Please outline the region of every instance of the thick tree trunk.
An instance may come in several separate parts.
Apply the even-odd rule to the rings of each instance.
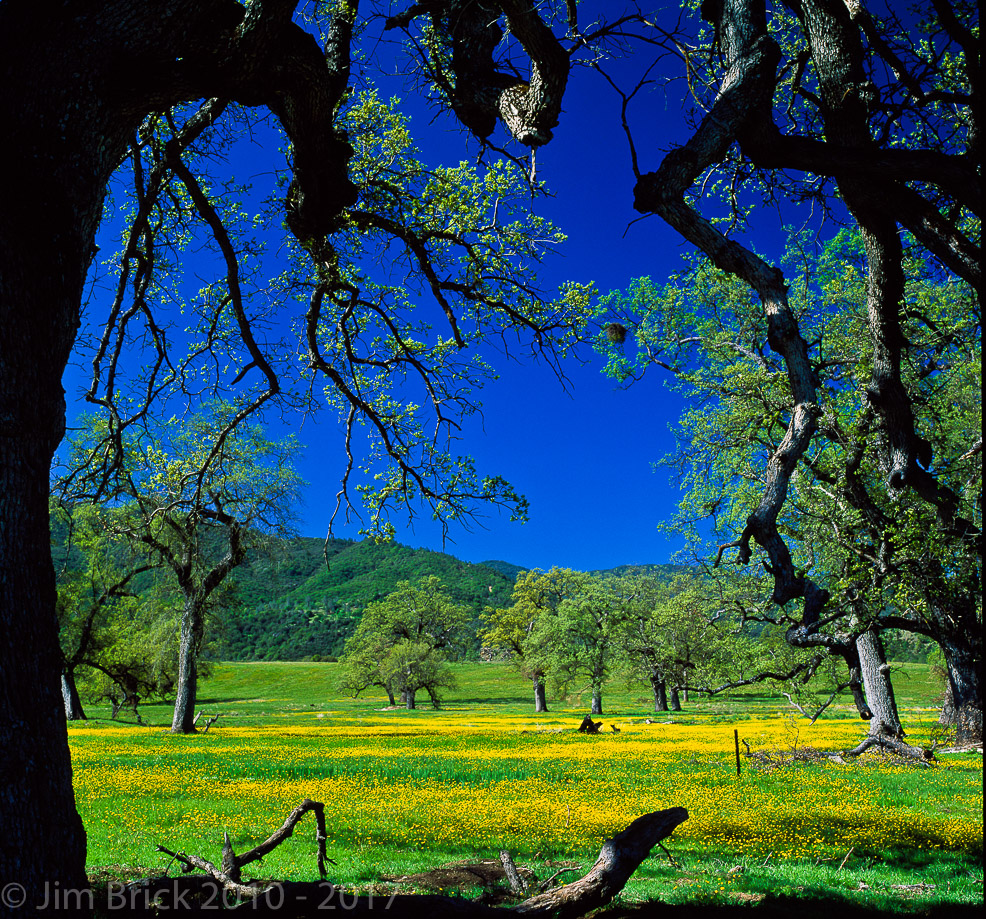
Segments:
[[[541,674],[535,674],[532,679],[534,693],[535,713],[544,713],[548,712],[548,708],[546,700],[546,688]]]
[[[51,561],[48,523],[47,472],[56,440],[51,401],[60,402],[51,391],[58,386],[57,371],[47,385],[49,400],[45,412],[30,416],[39,407],[24,383],[23,363],[38,364],[20,317],[21,304],[9,302],[11,279],[7,273],[2,279],[4,320],[0,324],[0,610],[0,832],[0,882],[24,900],[23,914],[33,913],[32,905],[44,903],[56,883],[63,890],[85,889],[88,885],[85,873],[86,836],[74,802],[65,713],[60,684],[61,659],[55,613],[55,579]],[[45,305],[35,304],[30,325],[44,326]],[[38,273],[58,275],[58,269],[37,263]],[[19,393],[28,404],[17,406]]]
[[[674,686],[670,688],[670,710],[674,712],[678,712],[682,710],[678,687]]]
[[[592,696],[591,715],[603,715],[601,687],[593,687],[592,692]]]
[[[978,649],[968,643],[953,642],[946,639],[939,642],[946,661],[947,681],[956,733],[956,743],[962,745],[982,743],[982,676],[981,631],[973,635],[978,641]]]
[[[896,738],[903,738],[904,732],[900,721],[891,679],[890,669],[887,663],[882,641],[878,632],[871,630],[860,635],[856,642],[860,663],[862,680],[867,703],[872,714],[869,733],[873,735],[883,735]]]
[[[65,668],[61,674],[61,689],[66,718],[68,721],[79,720],[86,720],[86,715],[83,708],[76,684],[73,670]]]
[[[408,710],[412,710],[416,709],[416,702],[415,697],[417,693],[413,690],[406,690],[404,694],[406,709]]]
[[[75,807],[63,701],[48,518],[48,474],[55,449],[64,434],[65,406],[61,381],[77,331],[86,273],[95,253],[95,237],[107,185],[147,112],[241,88],[249,103],[275,106],[294,142],[295,183],[289,220],[305,237],[318,235],[355,196],[344,170],[351,149],[331,130],[331,115],[347,82],[328,72],[320,47],[292,33],[269,54],[287,67],[275,67],[261,56],[248,28],[240,61],[238,5],[178,0],[78,4],[71,8],[28,0],[4,0],[0,5],[0,122],[15,141],[5,145],[0,194],[4,211],[0,226],[0,751],[0,882],[23,894],[24,915],[58,889],[63,893],[85,890],[85,832]],[[253,5],[278,23],[285,17],[283,4]]]
[[[95,102],[82,44],[87,10],[76,16],[54,14],[48,5],[6,0],[0,4],[0,86],[0,122],[16,142],[5,145],[0,191],[4,211],[0,226],[0,752],[0,883],[23,895],[22,915],[32,913],[54,890],[85,890],[86,836],[75,806],[60,677],[62,661],[55,612],[56,593],[49,534],[48,477],[52,456],[64,433],[65,405],[61,380],[76,333],[85,275],[94,250],[94,233],[101,211],[105,185],[139,119],[114,136]]]
[[[387,694],[389,705],[391,708],[396,707],[396,701],[392,690],[389,686],[384,688]]]
[[[189,734],[195,731],[194,719],[197,691],[197,659],[201,643],[202,629],[202,613],[194,598],[186,601],[180,626],[177,680],[173,719],[171,733]]]
[[[929,751],[911,745],[904,740],[904,732],[900,722],[891,681],[890,669],[887,663],[881,638],[876,630],[871,630],[862,634],[856,641],[856,648],[859,661],[863,688],[868,709],[871,713],[870,724],[867,736],[855,749],[846,752],[851,755],[858,755],[873,746],[889,750],[900,755],[924,760],[930,758]]]
[[[655,713],[668,712],[668,703],[666,685],[665,680],[656,676],[652,676],[651,681],[654,697],[654,709]]]

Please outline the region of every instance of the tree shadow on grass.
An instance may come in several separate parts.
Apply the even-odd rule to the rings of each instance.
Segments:
[[[903,901],[893,907],[861,906],[831,892],[820,889],[816,891],[806,890],[806,897],[768,896],[756,903],[718,904],[668,904],[656,901],[610,909],[599,915],[600,919],[667,919],[691,919],[695,917],[708,917],[712,919],[811,919],[899,919],[908,916],[919,916],[923,919],[977,919],[983,914],[981,904],[920,904]]]
[[[533,704],[529,698],[526,696],[504,697],[486,697],[466,698],[455,696],[448,698],[447,707],[458,706],[490,706],[513,705],[530,706],[533,710]],[[532,709],[531,714],[534,714]]]

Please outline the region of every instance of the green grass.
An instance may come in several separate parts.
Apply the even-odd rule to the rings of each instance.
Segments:
[[[182,738],[166,733],[171,713],[167,705],[141,706],[146,728],[111,722],[99,706],[90,711],[91,721],[71,734],[80,808],[89,830],[91,870],[115,875],[161,869],[167,861],[154,850],[157,843],[218,859],[222,829],[229,829],[239,852],[264,838],[305,795],[326,801],[334,882],[368,891],[384,876],[412,875],[446,863],[495,857],[502,846],[543,878],[560,859],[588,868],[604,839],[646,810],[683,804],[692,816],[667,843],[676,865],[658,850],[629,882],[620,903],[733,904],[799,901],[904,913],[982,903],[982,759],[968,754],[944,755],[932,769],[895,764],[873,755],[850,765],[786,760],[775,769],[745,767],[736,777],[732,734],[734,726],[753,749],[845,748],[866,731],[845,699],[812,727],[763,687],[712,699],[692,699],[681,714],[654,716],[642,692],[612,684],[604,696],[607,724],[618,723],[621,732],[589,739],[574,732],[584,710],[578,697],[553,701],[550,714],[534,717],[529,684],[506,664],[475,664],[458,666],[459,684],[441,712],[388,710],[383,695],[353,700],[339,693],[337,665],[299,663],[219,664],[200,690],[200,708],[221,717],[208,734]],[[900,665],[894,675],[898,701],[912,739],[925,743],[935,731],[937,688],[924,665]],[[311,829],[301,827],[291,840],[264,860],[262,876],[313,879]]]
[[[339,670],[335,664],[298,662],[241,662],[215,664],[211,677],[201,683],[197,704],[207,713],[235,719],[238,724],[260,723],[250,719],[264,719],[316,710],[358,714],[385,707],[388,701],[377,689],[355,700],[338,690]],[[442,706],[449,711],[489,711],[524,714],[531,711],[533,695],[530,683],[509,665],[499,663],[457,664],[458,687],[447,694]],[[707,719],[729,721],[792,710],[778,694],[763,686],[746,688],[711,698],[693,697],[683,713],[660,717],[685,720],[699,712]],[[933,678],[927,665],[910,663],[893,664],[895,690],[899,706],[912,711],[935,712],[942,689]],[[628,688],[617,680],[607,685],[604,700],[606,711],[647,715],[652,713],[652,701],[640,687]],[[140,706],[143,721],[154,724],[170,725],[171,711],[169,704],[151,703]],[[859,720],[846,695],[843,704],[833,707],[825,717]],[[573,693],[565,700],[556,700],[554,707],[576,708],[588,702],[588,694]],[[109,719],[109,705],[85,706],[90,718],[100,721]],[[120,722],[133,722],[132,714],[121,712]],[[428,708],[427,699],[421,699],[422,711]]]

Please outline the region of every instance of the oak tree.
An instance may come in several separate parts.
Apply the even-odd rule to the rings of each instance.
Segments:
[[[551,668],[547,655],[538,652],[539,641],[533,638],[542,620],[555,613],[563,600],[573,595],[581,581],[581,573],[556,566],[545,572],[538,569],[522,572],[517,576],[511,597],[514,603],[504,608],[488,608],[483,615],[485,627],[481,634],[482,640],[492,647],[509,652],[512,663],[532,682],[535,713],[547,712],[547,678]]]
[[[356,696],[375,685],[386,691],[392,706],[399,695],[408,710],[416,708],[416,694],[422,690],[428,693],[434,707],[439,708],[442,691],[454,685],[454,677],[447,663],[463,652],[470,612],[467,606],[454,603],[437,577],[430,576],[415,584],[403,580],[389,595],[368,605],[353,635],[347,642],[339,662],[344,672],[342,687]]]
[[[248,383],[239,408],[245,413],[276,404],[280,390],[274,348],[264,348],[264,320],[241,297],[242,257],[224,222],[220,187],[213,196],[189,165],[195,142],[212,127],[235,134],[250,131],[249,113],[271,113],[284,134],[290,159],[282,164],[281,210],[289,234],[306,253],[315,282],[300,322],[302,354],[356,418],[364,418],[397,470],[387,492],[415,492],[462,513],[473,497],[496,499],[505,493],[501,481],[472,477],[439,454],[428,472],[419,473],[414,449],[429,451],[429,437],[409,443],[400,432],[401,413],[346,382],[346,374],[379,360],[348,347],[360,322],[350,307],[367,300],[338,268],[332,237],[356,226],[360,216],[344,214],[360,197],[348,168],[355,151],[337,117],[351,91],[353,38],[371,14],[356,3],[313,3],[296,19],[296,0],[166,0],[160,3],[102,0],[73,9],[34,0],[5,0],[0,6],[0,73],[4,87],[0,116],[14,142],[6,146],[0,184],[5,216],[0,226],[0,599],[0,733],[5,779],[0,875],[23,885],[28,904],[42,902],[48,885],[85,888],[85,833],[74,804],[60,690],[55,588],[48,531],[48,468],[66,427],[62,377],[82,321],[82,304],[108,184],[122,163],[128,162],[137,204],[97,346],[91,399],[112,418],[114,438],[146,415],[117,377],[120,349],[130,339],[150,340],[154,366],[182,392],[184,357],[166,352],[171,327],[187,328],[188,319],[158,321],[162,298],[154,269],[156,256],[181,257],[181,250],[155,247],[154,234],[170,204],[208,228],[218,260],[225,266],[219,284],[208,283],[196,314],[224,382]],[[513,136],[535,145],[546,141],[558,118],[568,70],[568,53],[528,0],[505,0],[491,5],[451,2],[407,7],[403,24],[427,17],[429,34],[456,49],[443,71],[461,117],[485,137],[501,119]],[[494,221],[489,244],[478,249],[462,236],[395,224],[385,216],[375,229],[389,236],[391,249],[426,278],[425,287],[443,314],[452,352],[467,344],[456,311],[470,314],[469,326],[526,332],[535,349],[548,353],[572,326],[567,308],[545,314],[532,286],[511,299],[478,270],[463,277],[432,269],[432,251],[458,248],[466,263],[479,266],[481,251],[499,248]],[[429,386],[431,368],[418,361],[408,335],[393,332],[391,361]],[[501,24],[509,21],[513,47],[532,63],[529,80],[499,62]],[[336,330],[340,364],[319,340],[323,321]],[[369,300],[385,328],[388,305]],[[226,361],[222,347],[235,341],[236,360]],[[154,375],[139,397],[157,394]],[[441,391],[432,402],[444,421]],[[195,393],[214,391],[199,377]]]
[[[799,316],[790,299],[791,278],[778,262],[759,255],[740,232],[760,224],[778,200],[793,209],[801,202],[858,231],[865,257],[865,323],[856,347],[866,353],[862,424],[853,441],[879,439],[883,457],[879,505],[905,497],[944,549],[933,556],[974,558],[981,567],[982,529],[951,473],[966,464],[958,479],[979,488],[980,431],[966,430],[963,442],[940,454],[916,418],[921,396],[906,372],[906,257],[913,245],[924,262],[975,290],[981,282],[980,258],[982,95],[977,6],[960,0],[930,0],[905,16],[889,7],[876,17],[861,2],[795,0],[767,9],[762,0],[706,0],[699,9],[704,24],[685,34],[669,31],[665,49],[681,56],[695,108],[690,137],[648,171],[643,164],[649,153],[633,144],[633,109],[648,76],[631,88],[620,88],[634,171],[636,209],[660,216],[719,268],[745,283],[759,304],[757,356],[776,355],[790,396],[779,420],[779,436],[769,440],[756,503],[721,546],[745,566],[762,551],[773,579],[772,600],[792,617],[787,638],[797,646],[823,648],[846,659],[851,673],[860,673],[858,649],[849,629],[838,635],[825,628],[833,615],[831,592],[798,562],[781,528],[796,472],[810,462],[825,410],[820,374],[829,356]],[[942,638],[953,647],[950,685],[955,694],[959,739],[976,742],[982,734],[981,635],[977,610],[964,608],[960,626]],[[869,713],[858,677],[852,683],[860,712]],[[613,322],[614,338],[622,338],[621,323]]]

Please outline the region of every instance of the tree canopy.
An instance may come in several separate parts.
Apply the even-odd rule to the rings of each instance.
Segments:
[[[792,548],[794,564],[827,590],[829,622],[806,635],[797,615],[746,610],[751,619],[781,623],[796,646],[852,650],[857,638],[871,630],[900,629],[933,638],[959,671],[978,656],[980,561],[973,544],[943,535],[934,511],[913,491],[890,495],[885,488],[889,445],[866,394],[873,358],[866,339],[865,260],[860,238],[844,230],[820,249],[801,235],[792,240],[785,263],[796,280],[789,293],[792,312],[806,335],[816,343],[819,417],[814,439],[791,474],[787,500],[777,518],[778,531]],[[690,535],[695,556],[717,559],[759,505],[770,462],[784,437],[794,402],[783,363],[768,347],[761,307],[747,285],[698,258],[664,287],[640,278],[627,292],[611,294],[605,301],[635,335],[636,354],[608,345],[610,374],[629,383],[656,365],[669,373],[668,383],[688,398],[690,405],[676,434],[678,451],[667,459],[686,488],[676,516],[666,524]],[[969,433],[981,428],[981,325],[975,293],[962,281],[936,275],[932,266],[912,251],[906,263],[903,377],[913,395],[915,424],[940,458],[934,471],[959,498],[958,511],[973,521],[980,519],[978,459],[967,450]],[[958,672],[952,680],[967,681],[970,677]]]
[[[454,603],[437,577],[429,576],[415,584],[400,582],[392,593],[367,607],[354,634],[347,642],[340,663],[344,669],[343,687],[355,696],[373,686],[384,688],[393,706],[398,694],[408,709],[416,708],[416,692],[426,690],[435,708],[439,707],[442,690],[455,684],[447,664],[464,650],[470,612],[468,607]]]
[[[800,0],[769,9],[748,0],[716,0],[700,5],[708,30],[698,34],[700,52],[683,44],[681,32],[668,40],[687,61],[696,109],[690,139],[664,156],[657,170],[645,172],[633,138],[632,102],[648,78],[629,88],[619,86],[636,179],[635,208],[660,215],[718,269],[740,280],[757,300],[758,337],[751,358],[777,355],[776,372],[765,359],[762,373],[782,372],[790,395],[775,431],[763,441],[764,463],[748,487],[759,497],[722,547],[745,565],[761,550],[773,579],[772,601],[790,611],[789,641],[804,646],[821,645],[845,658],[852,674],[860,671],[856,643],[825,633],[832,593],[797,560],[782,529],[785,512],[804,518],[791,497],[796,472],[810,462],[825,415],[822,377],[832,354],[791,302],[792,279],[777,259],[763,258],[741,232],[755,229],[768,201],[793,209],[806,201],[838,225],[854,228],[862,247],[865,309],[853,355],[861,373],[867,439],[881,441],[879,488],[888,503],[906,495],[929,521],[947,556],[974,558],[978,578],[982,547],[979,492],[982,480],[972,469],[958,475],[964,489],[972,476],[974,514],[950,475],[957,463],[980,462],[980,431],[965,431],[963,443],[934,443],[915,418],[923,399],[919,376],[907,374],[905,318],[913,310],[906,297],[907,262],[912,257],[975,290],[982,279],[978,238],[981,213],[981,84],[976,5],[933,0],[903,17],[890,9],[877,18],[863,4]],[[978,612],[965,605],[950,683],[960,697],[959,735],[976,740],[982,732],[982,675],[973,663],[981,646]],[[615,317],[608,328],[613,341],[625,339],[627,327]],[[861,712],[867,711],[857,679],[854,686]]]

